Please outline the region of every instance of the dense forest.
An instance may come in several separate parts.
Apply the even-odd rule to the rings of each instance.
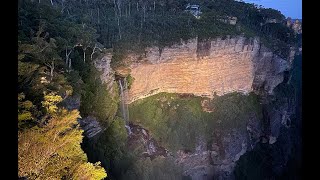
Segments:
[[[125,151],[126,131],[122,120],[118,114],[119,94],[116,87],[112,93],[101,81],[99,75],[93,64],[94,60],[101,57],[107,51],[113,51],[113,58],[111,63],[113,67],[121,65],[128,52],[144,53],[144,48],[155,45],[161,47],[168,46],[195,37],[206,39],[231,35],[260,36],[264,43],[280,56],[287,57],[291,46],[295,40],[295,36],[292,30],[286,27],[285,18],[280,12],[272,9],[259,8],[252,4],[248,4],[231,0],[205,0],[201,1],[181,0],[43,0],[18,0],[18,149],[18,174],[19,178],[38,179],[99,179],[107,178],[107,174],[116,178],[120,176],[128,177],[133,175],[125,173],[135,159]],[[84,137],[77,118],[90,116],[95,116],[106,129],[100,140],[90,144],[85,147],[80,147]],[[194,18],[191,14],[184,11],[187,3],[198,3],[201,7],[202,15],[200,19]],[[81,97],[80,109],[67,108],[67,99],[76,96]],[[228,16],[235,16],[239,19],[236,26],[224,23],[218,19]],[[167,172],[174,171],[170,166],[170,162],[160,160],[155,166],[168,167]],[[267,19],[277,19],[280,23],[265,23]],[[89,148],[102,150],[100,152],[90,152]],[[86,151],[92,162],[88,162],[88,158],[83,149]],[[132,158],[130,162],[121,160]]]

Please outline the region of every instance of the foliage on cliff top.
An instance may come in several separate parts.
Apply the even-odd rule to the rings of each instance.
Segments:
[[[266,45],[279,54],[284,57],[287,55],[289,44],[292,44],[294,40],[294,35],[292,30],[286,27],[285,22],[285,17],[277,10],[265,8],[259,8],[252,4],[244,3],[231,0],[208,0],[196,2],[200,5],[202,12],[201,18],[198,20],[185,10],[188,1],[184,0],[169,1],[165,0],[154,1],[146,0],[123,0],[107,1],[98,0],[94,1],[56,1],[53,6],[47,1],[36,2],[30,3],[30,1],[19,1],[19,34],[21,34],[21,40],[28,40],[30,32],[34,32],[39,21],[46,20],[49,32],[53,36],[61,36],[62,40],[58,40],[62,44],[71,47],[77,44],[81,44],[83,49],[92,50],[97,42],[101,43],[105,48],[113,48],[114,56],[112,63],[119,64],[126,55],[128,53],[132,51],[143,54],[145,47],[154,45],[163,48],[197,36],[201,39],[207,39],[229,35],[238,35],[243,33],[248,36],[259,36],[265,39]],[[226,19],[228,15],[237,17],[237,25],[231,25],[221,22],[221,19]],[[276,19],[279,23],[265,23],[271,19]]]

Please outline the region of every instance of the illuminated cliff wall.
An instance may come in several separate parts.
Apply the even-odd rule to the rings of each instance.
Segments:
[[[260,42],[259,38],[247,38],[239,36],[232,38],[228,37],[225,39],[218,38],[210,41],[200,41],[193,39],[170,47],[166,47],[161,50],[157,47],[148,48],[143,56],[134,54],[130,54],[126,60],[131,70],[131,76],[135,79],[128,93],[128,103],[160,92],[179,93],[190,93],[199,96],[203,96],[212,97],[214,93],[220,95],[236,91],[246,93],[253,91],[263,91],[268,93],[272,93],[273,88],[283,81],[283,72],[289,69],[289,62],[279,57],[263,46]],[[105,61],[112,56],[105,56]]]

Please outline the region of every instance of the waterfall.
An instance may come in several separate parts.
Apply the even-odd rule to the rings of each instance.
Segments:
[[[125,109],[125,103],[124,90],[121,80],[119,80],[120,90],[121,105],[121,111],[124,119],[127,125],[127,121]]]
[[[132,133],[131,129],[129,125],[129,115],[128,104],[126,104],[127,97],[127,93],[123,92],[128,89],[126,78],[125,78],[123,79],[124,83],[123,84],[121,80],[119,80],[120,91],[121,103],[121,110],[123,118],[125,121],[126,126],[125,124],[125,126],[128,131],[129,135]]]
[[[126,78],[124,78],[125,90],[127,90],[127,93],[125,95],[125,102],[127,102],[128,98],[127,99],[128,91],[128,84],[126,80]],[[129,104],[125,103],[125,109],[127,120],[128,124],[129,122],[129,112],[128,105]]]

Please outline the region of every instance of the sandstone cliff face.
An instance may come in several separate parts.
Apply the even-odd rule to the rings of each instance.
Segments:
[[[112,55],[111,53],[107,53],[101,58],[103,59],[99,59],[95,61],[94,60],[94,64],[97,70],[102,72],[102,74],[100,76],[101,82],[107,84],[107,87],[110,92],[113,92],[112,87],[113,89],[113,83],[115,79],[114,78],[114,71],[111,67],[110,65],[112,57]]]
[[[127,102],[130,103],[138,99],[153,95],[160,92],[181,93],[188,93],[200,96],[213,97],[214,93],[221,95],[236,91],[246,93],[253,91],[260,93],[265,93],[272,94],[275,87],[283,81],[285,71],[289,70],[295,54],[294,48],[290,53],[287,59],[283,59],[273,53],[267,48],[263,46],[258,38],[247,38],[240,36],[232,38],[229,37],[225,39],[218,38],[210,41],[198,41],[196,38],[172,47],[167,47],[161,50],[157,47],[147,48],[144,57],[134,54],[130,54],[126,60],[130,70],[125,69],[118,73],[123,74],[130,73],[134,80],[130,90],[126,92],[128,96]],[[233,172],[236,163],[245,152],[253,149],[263,135],[263,124],[255,117],[250,117],[246,125],[246,129],[235,129],[231,132],[227,134],[219,134],[219,131],[215,132],[218,140],[209,144],[203,143],[200,137],[195,153],[191,153],[179,152],[176,158],[176,163],[183,167],[184,175],[191,177],[193,179],[234,179]],[[288,107],[286,104],[276,112],[271,114],[269,143],[274,144],[279,136],[281,127],[287,127],[290,122]],[[115,73],[110,66],[112,55],[107,53],[101,60],[96,61],[96,66],[102,73],[101,78],[105,83],[109,84],[108,88],[113,88],[114,78]],[[150,143],[145,143],[146,148],[149,155],[158,154],[147,150],[155,148],[149,148]],[[93,126],[94,132],[98,132],[102,130]]]
[[[263,46],[260,42],[259,38],[247,38],[240,36],[232,38],[229,37],[225,39],[218,38],[214,40],[201,42],[196,39],[192,39],[187,42],[160,50],[156,47],[147,48],[144,58],[134,54],[129,55],[126,61],[130,64],[131,76],[135,79],[130,90],[127,102],[130,103],[134,101],[160,92],[179,93],[189,93],[201,96],[213,97],[213,94],[221,95],[236,91],[246,93],[253,91],[263,91],[271,94],[275,86],[283,81],[283,72],[289,69],[291,61],[282,59]]]

